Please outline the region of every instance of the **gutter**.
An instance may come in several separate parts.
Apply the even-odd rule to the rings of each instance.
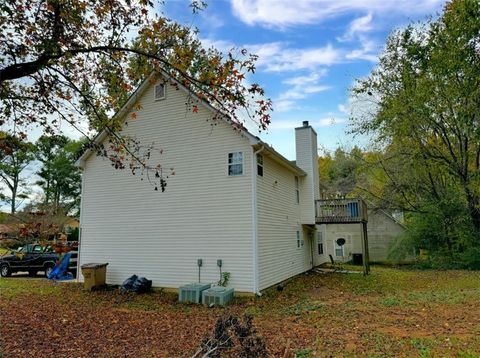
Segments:
[[[78,240],[77,259],[77,263],[76,282],[79,282],[81,269],[81,263],[80,265],[81,259],[82,239],[82,225],[83,221],[84,205],[85,182],[85,171],[83,171],[81,175],[81,190],[80,201],[81,199],[80,206],[80,212],[79,225]]]
[[[258,252],[258,221],[257,198],[257,178],[256,171],[257,159],[256,161],[257,154],[261,153],[264,149],[263,144],[258,150],[253,152],[252,163],[252,171],[251,169],[252,177],[252,228],[253,246],[253,250],[254,268],[254,291],[256,295],[261,296],[259,288],[259,275]]]

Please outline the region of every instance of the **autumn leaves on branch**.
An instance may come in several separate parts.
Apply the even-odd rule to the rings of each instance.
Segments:
[[[158,163],[153,164],[145,162],[148,150],[144,145],[122,135],[121,130],[123,123],[115,115],[138,85],[153,73],[162,74],[186,88],[190,94],[187,108],[194,112],[198,111],[197,101],[206,101],[218,111],[215,117],[227,116],[235,129],[243,129],[247,121],[255,124],[259,130],[264,130],[270,122],[271,102],[258,84],[248,82],[247,76],[255,71],[256,56],[242,49],[233,49],[226,54],[212,48],[205,50],[197,36],[197,30],[175,23],[161,14],[161,2],[144,1],[58,0],[42,1],[21,0],[3,2],[0,6],[0,102],[0,124],[19,137],[25,137],[32,127],[41,127],[45,134],[60,134],[64,122],[89,137],[86,129],[98,132],[107,131],[110,143],[104,148],[95,148],[97,153],[110,157],[119,151],[125,152],[124,158],[132,163],[118,166],[118,156],[111,162],[118,167],[139,166],[147,170],[158,167]],[[194,1],[191,6],[194,13],[205,7],[204,2]]]

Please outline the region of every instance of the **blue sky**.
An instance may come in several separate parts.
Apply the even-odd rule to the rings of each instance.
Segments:
[[[340,145],[348,148],[354,144],[365,146],[368,138],[354,139],[347,134],[350,106],[348,90],[356,79],[368,75],[373,68],[390,32],[415,21],[422,20],[441,11],[444,1],[436,0],[221,0],[209,0],[207,9],[194,16],[183,1],[166,1],[164,10],[167,16],[186,25],[196,26],[200,31],[199,35],[204,44],[226,51],[233,47],[243,47],[260,56],[256,73],[250,80],[261,84],[274,104],[271,128],[260,136],[289,159],[294,159],[294,127],[299,126],[303,120],[309,120],[317,132],[319,147],[329,151]]]

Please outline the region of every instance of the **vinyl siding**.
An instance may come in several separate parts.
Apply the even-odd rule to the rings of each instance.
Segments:
[[[368,234],[369,254],[371,262],[380,262],[387,261],[390,247],[395,239],[405,231],[403,227],[381,212],[377,212],[369,211],[367,229]],[[334,241],[339,238],[346,238],[346,243],[344,246],[344,261],[348,261],[352,259],[352,253],[362,253],[362,224],[329,224],[320,226],[326,231],[327,250],[327,254],[331,254],[335,260],[341,261],[341,257],[335,257],[335,245]]]
[[[342,261],[346,262],[352,259],[352,253],[362,253],[362,229],[361,224],[328,224],[326,227],[326,241],[327,255],[330,254],[335,261]],[[338,238],[344,238],[346,241],[343,247],[343,258],[340,256],[336,256],[335,247],[336,247],[335,242]]]
[[[264,177],[257,177],[258,238],[259,284],[260,289],[266,288],[309,269],[310,257],[310,246],[301,224],[300,215],[301,205],[296,204],[295,189],[295,175],[290,171],[274,161],[268,156],[264,154]],[[296,235],[298,229],[305,244],[297,249]],[[299,178],[301,192],[303,184],[303,178]]]
[[[400,225],[385,215],[381,212],[369,212],[368,232],[369,252],[371,262],[381,262],[388,261],[388,255],[391,246],[396,238],[404,233],[405,229]]]
[[[118,284],[133,274],[141,275],[153,280],[153,286],[174,288],[198,280],[197,259],[202,258],[201,282],[216,282],[219,278],[217,259],[223,259],[223,272],[231,272],[230,285],[240,291],[253,292],[253,257],[251,168],[252,150],[247,138],[234,132],[230,125],[220,120],[212,126],[211,112],[200,105],[198,114],[187,110],[185,104],[187,97],[184,91],[167,86],[165,100],[153,101],[153,86],[149,85],[140,98],[141,110],[136,111],[137,119],[128,121],[123,133],[134,136],[145,144],[155,143],[155,147],[163,149],[163,154],[153,152],[151,162],[160,162],[164,168],[174,168],[175,174],[167,179],[166,192],[154,191],[146,179],[142,181],[139,175],[133,176],[129,170],[114,170],[106,159],[92,155],[86,160],[83,177],[81,225],[81,264],[92,262],[108,262],[107,283]],[[227,176],[228,152],[243,151],[243,176]]]

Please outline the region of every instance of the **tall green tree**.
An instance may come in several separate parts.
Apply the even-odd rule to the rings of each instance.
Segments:
[[[41,136],[36,143],[36,157],[41,165],[39,169],[36,173],[41,179],[36,183],[42,188],[44,195],[44,205],[51,206],[55,213],[60,209],[68,212],[77,207],[79,201],[81,181],[81,177],[79,169],[75,165],[75,160],[78,153],[82,146],[81,142],[71,140],[63,136]]]
[[[353,115],[355,132],[374,135],[374,142],[383,148],[384,155],[371,163],[383,176],[383,188],[378,192],[384,201],[416,213],[429,214],[431,218],[442,216],[447,223],[451,218],[452,212],[440,206],[451,205],[462,208],[468,220],[455,220],[473,228],[473,232],[466,229],[456,238],[465,237],[465,232],[471,232],[470,238],[475,244],[479,244],[480,219],[480,2],[473,0],[454,0],[447,3],[441,16],[437,19],[410,26],[391,35],[378,65],[368,78],[359,81],[353,92],[358,101],[364,101],[373,111],[373,115]],[[452,236],[451,232],[444,231],[445,235]]]
[[[34,146],[29,142],[25,141],[21,138],[0,132],[0,181],[4,184],[7,194],[1,194],[0,199],[10,206],[10,212],[14,214],[21,204],[23,200],[27,198],[29,192],[27,182],[24,173],[26,168],[31,164],[34,159]]]
[[[328,153],[324,156],[319,157],[318,163],[322,196],[327,197],[333,197],[338,196],[345,197],[350,195],[354,195],[354,190],[356,187],[358,179],[358,172],[359,168],[362,164],[364,154],[361,149],[356,146],[354,146],[349,152],[342,148],[337,148],[332,156]]]

